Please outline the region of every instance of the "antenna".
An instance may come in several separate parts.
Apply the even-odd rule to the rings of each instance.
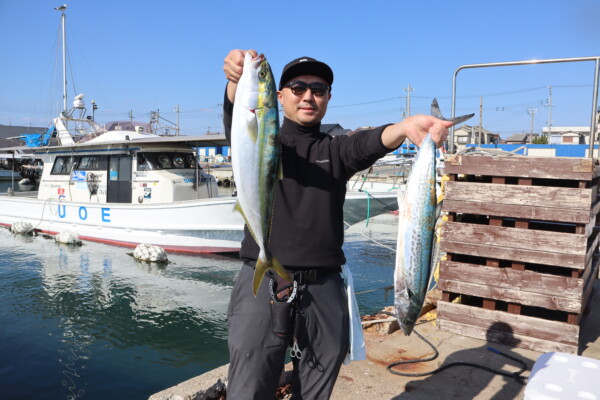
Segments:
[[[62,49],[63,73],[63,112],[66,116],[67,110],[67,88],[66,65],[66,16],[65,11],[67,8],[67,4],[62,4],[64,5],[53,8],[56,10],[61,11],[62,15],[61,14],[62,37]]]

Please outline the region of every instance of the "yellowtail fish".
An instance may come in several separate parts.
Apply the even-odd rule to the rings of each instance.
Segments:
[[[412,332],[414,325],[420,314],[426,294],[431,272],[431,261],[433,242],[433,235],[436,219],[436,145],[428,132],[422,142],[408,179],[407,185],[403,195],[398,191],[399,217],[399,223],[395,271],[394,276],[395,287],[394,298],[395,311],[400,326],[407,337]],[[441,113],[436,99],[434,99],[431,108],[431,114],[437,118],[446,120]],[[471,114],[451,119],[454,124],[465,121],[475,114]]]
[[[289,274],[276,258],[272,257],[268,249],[274,201],[275,187],[281,175],[279,125],[277,95],[275,83],[269,64],[262,55],[254,58],[246,52],[243,71],[237,86],[233,111],[231,135],[232,167],[237,189],[237,201],[235,209],[241,213],[249,230],[260,249],[254,273],[252,288],[255,296],[267,270],[272,269],[283,278],[291,281]]]

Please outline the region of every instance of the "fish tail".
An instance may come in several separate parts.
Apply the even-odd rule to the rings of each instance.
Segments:
[[[272,269],[281,277],[289,282],[292,282],[292,278],[289,273],[276,258],[272,258]]]
[[[268,258],[259,256],[259,258],[256,263],[253,279],[253,292],[254,296],[256,296],[261,283],[267,270],[270,269],[274,270],[278,275],[290,282],[292,282],[292,278],[288,272],[276,258]]]
[[[253,295],[256,297],[259,288],[262,280],[266,272],[271,266],[270,260],[259,258],[256,263],[253,278]]]

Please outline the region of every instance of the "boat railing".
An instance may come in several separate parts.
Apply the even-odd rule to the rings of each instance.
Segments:
[[[38,191],[15,191],[11,188],[10,188],[4,193],[0,193],[0,196],[22,197],[35,198],[39,197],[38,196]]]
[[[395,188],[402,184],[405,184],[412,169],[413,159],[404,159],[385,161],[376,164],[371,167],[365,172],[357,174],[353,180],[350,189],[359,191],[363,190],[366,184],[376,182],[386,183],[390,184],[390,187]]]

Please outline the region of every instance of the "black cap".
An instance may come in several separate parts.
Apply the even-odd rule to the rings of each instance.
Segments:
[[[330,67],[326,64],[310,57],[300,57],[288,63],[283,69],[278,90],[281,90],[285,84],[295,77],[302,75],[313,75],[322,78],[330,87],[333,82],[333,73]]]

